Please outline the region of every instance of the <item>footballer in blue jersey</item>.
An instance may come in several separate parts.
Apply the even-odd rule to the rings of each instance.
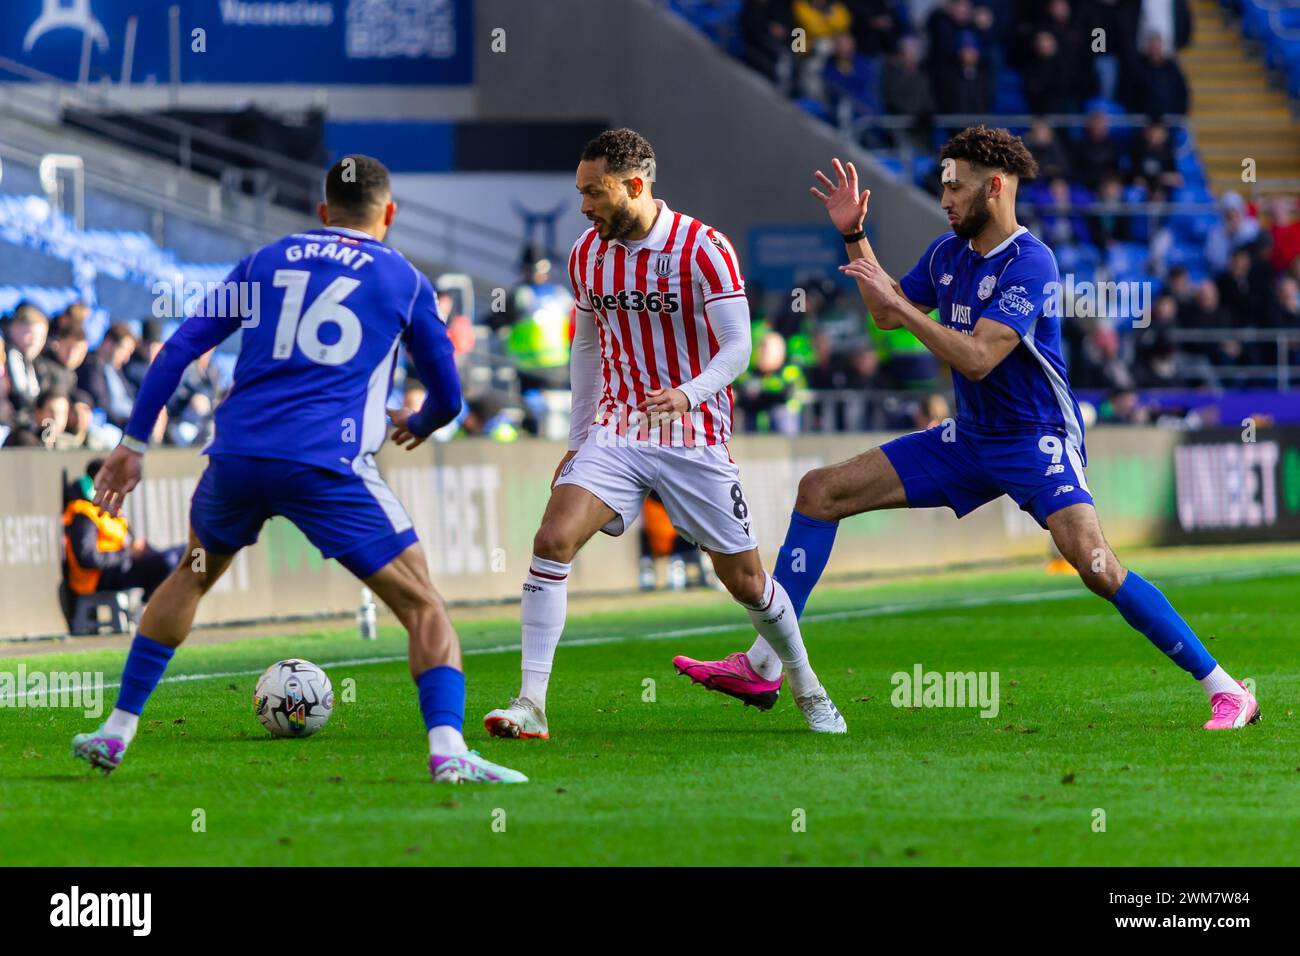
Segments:
[[[327,558],[336,558],[388,605],[410,634],[410,665],[428,735],[430,772],[436,782],[524,783],[524,775],[488,761],[466,746],[463,736],[465,685],[458,637],[429,578],[427,562],[409,517],[378,472],[373,456],[389,437],[409,450],[459,413],[462,401],[452,346],[428,278],[383,241],[396,212],[387,169],[372,157],[353,155],[342,158],[326,176],[320,228],[287,236],[244,258],[169,339],[147,372],[122,440],[97,473],[95,503],[115,514],[141,477],[143,457],[158,417],[190,363],[238,331],[241,335],[231,391],[215,412],[215,436],[203,451],[210,459],[192,497],[189,547],[205,556],[202,562],[183,561],[149,600],[127,658],[116,707],[99,729],[74,737],[73,754],[107,773],[118,766],[137,729],[140,714],[177,648],[188,636],[199,602],[243,547],[254,544],[265,521],[278,514],[292,521]],[[418,412],[384,407],[403,346],[428,391]]]
[[[850,263],[841,270],[853,277],[875,324],[882,329],[906,328],[953,373],[957,418],[888,442],[846,462],[809,472],[803,477],[775,573],[800,614],[830,556],[839,519],[883,508],[948,507],[959,517],[1006,494],[1044,528],[1089,589],[1115,606],[1122,618],[1201,684],[1211,703],[1206,730],[1237,729],[1260,718],[1253,693],[1228,675],[1159,590],[1118,561],[1105,539],[1085,477],[1085,437],[1079,406],[1069,388],[1061,347],[1060,277],[1053,252],[1016,221],[1015,204],[1019,181],[1036,175],[1037,165],[1024,143],[1006,130],[978,126],[959,132],[942,148],[943,182],[941,204],[952,230],[931,242],[911,270],[896,282],[880,265],[864,233],[870,190],[859,192],[856,169],[834,160],[835,182],[818,170],[820,188],[811,188],[846,243]],[[780,677],[780,662],[760,636],[749,650],[708,666],[736,672],[725,682],[717,672],[710,686],[745,700]]]

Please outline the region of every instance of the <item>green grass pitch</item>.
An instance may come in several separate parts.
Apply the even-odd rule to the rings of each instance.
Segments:
[[[804,623],[813,663],[848,720],[850,735],[832,738],[807,733],[787,694],[766,714],[693,686],[671,670],[673,653],[715,657],[748,643],[745,615],[719,594],[651,601],[629,595],[623,609],[572,617],[551,679],[551,741],[504,742],[486,739],[480,717],[517,690],[517,621],[514,609],[460,624],[470,677],[466,732],[473,747],[530,775],[532,783],[514,788],[435,787],[427,778],[423,731],[398,629],[383,628],[379,642],[361,642],[352,627],[183,648],[145,713],[142,730],[119,771],[105,779],[69,757],[69,737],[92,724],[77,709],[0,709],[0,862],[12,865],[495,865],[816,865],[1125,865],[1294,864],[1300,850],[1293,809],[1300,801],[1300,723],[1294,715],[1300,672],[1300,548],[1132,554],[1130,561],[1160,585],[1234,675],[1255,680],[1264,720],[1240,733],[1203,733],[1208,707],[1199,688],[1076,581],[1028,568],[827,587],[815,594]],[[278,658],[304,656],[327,668],[339,699],[328,727],[310,740],[272,740],[253,718],[250,701],[256,672]],[[894,707],[891,674],[924,670],[998,672],[1000,713],[982,719],[975,709]],[[0,657],[0,669],[102,671],[110,683],[120,675],[121,651],[55,652],[40,644],[26,657]]]

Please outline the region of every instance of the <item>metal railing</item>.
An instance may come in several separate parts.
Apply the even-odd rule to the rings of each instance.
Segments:
[[[161,114],[130,109],[113,100],[113,87],[80,86],[0,55],[0,79],[5,97],[63,121],[74,119],[74,126],[168,160],[182,169],[219,178],[224,169],[233,168],[243,176],[265,171],[264,182],[275,186],[251,197],[261,206],[286,202],[298,208],[313,206],[320,199],[323,169]],[[417,257],[453,266],[469,261],[488,264],[500,279],[516,275],[523,243],[520,234],[506,231],[399,196],[400,215],[393,232],[404,239]],[[238,176],[224,181],[225,192],[237,192]],[[231,157],[230,164],[211,157],[213,153]]]
[[[1224,328],[1220,329],[1170,329],[1169,340],[1178,345],[1215,345],[1230,341],[1251,345],[1273,346],[1276,350],[1275,362],[1267,365],[1211,365],[1210,371],[1219,383],[1237,383],[1241,382],[1262,383],[1267,381],[1280,392],[1287,392],[1300,382],[1292,380],[1296,377],[1290,353],[1294,350],[1300,351],[1300,329]]]

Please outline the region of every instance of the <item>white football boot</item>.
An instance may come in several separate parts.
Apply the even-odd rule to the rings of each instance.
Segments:
[[[490,736],[509,739],[549,739],[549,733],[545,713],[527,698],[514,698],[507,707],[493,710],[484,717],[484,726]]]
[[[805,695],[796,697],[796,703],[803,715],[809,728],[816,733],[829,733],[838,734],[847,733],[847,726],[842,716],[829,697],[824,687],[819,686],[817,690]]]

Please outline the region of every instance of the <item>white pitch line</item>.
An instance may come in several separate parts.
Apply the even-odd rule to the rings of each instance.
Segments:
[[[870,606],[865,608],[805,615],[800,623],[811,623],[882,616],[918,611],[979,607],[1092,597],[1092,593],[1081,586],[1075,589],[1008,593],[1000,595],[961,597],[938,601],[924,600]],[[668,630],[641,635],[616,635],[605,637],[580,638],[563,641],[564,647],[595,646],[667,639],[753,629],[747,622],[738,620],[734,623]],[[1164,583],[1182,585],[1273,576],[1279,574],[1300,573],[1300,564],[1281,564],[1273,567],[1236,569],[1166,578]],[[176,683],[210,679],[255,676],[264,673],[263,669],[177,675],[163,678],[160,683]],[[318,665],[324,668],[351,667],[407,661],[407,655],[384,655],[371,657],[345,659]],[[513,643],[463,649],[463,656],[495,654],[518,651],[520,644]],[[0,698],[0,708],[28,695],[24,692]],[[120,688],[120,681],[98,685],[104,689]],[[76,693],[76,688],[59,691],[62,695]]]

